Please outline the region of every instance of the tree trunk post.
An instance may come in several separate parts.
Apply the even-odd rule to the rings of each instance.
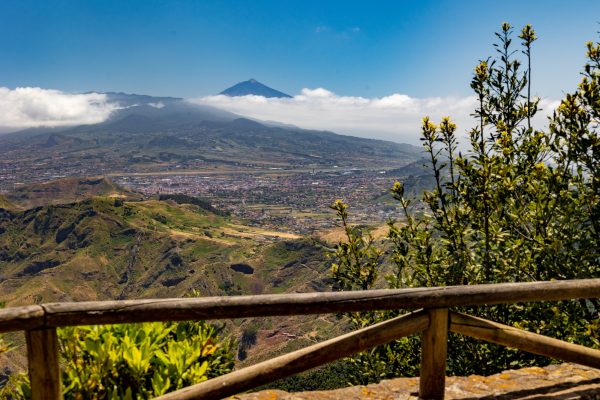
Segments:
[[[58,342],[56,328],[46,328],[44,329],[34,329],[26,331],[27,350],[29,373],[32,395],[32,400],[62,400],[58,350]]]
[[[444,398],[448,332],[448,308],[434,308],[427,310],[430,320],[429,327],[422,333],[422,351],[419,392],[419,398],[425,400],[441,400]]]

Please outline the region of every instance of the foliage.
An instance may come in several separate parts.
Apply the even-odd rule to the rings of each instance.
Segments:
[[[231,214],[229,212],[220,210],[213,207],[209,201],[197,197],[184,194],[159,194],[158,198],[160,201],[171,200],[179,204],[190,204],[195,205],[199,207],[204,210],[211,212],[217,215],[224,216],[228,216]]]
[[[525,71],[512,43],[512,27],[505,22],[497,36],[496,57],[481,61],[476,68],[471,86],[477,96],[478,106],[474,113],[479,124],[469,132],[469,149],[466,155],[457,151],[456,125],[446,116],[437,126],[427,116],[423,119],[422,138],[436,187],[424,193],[422,201],[425,211],[413,207],[412,200],[405,197],[403,184],[398,181],[390,191],[403,209],[403,223],[389,222],[389,254],[395,271],[385,278],[391,288],[592,278],[600,273],[600,137],[598,130],[600,107],[600,44],[588,43],[588,60],[578,92],[566,96],[550,120],[548,129],[539,130],[532,128],[532,120],[538,110],[539,99],[531,97],[531,65],[532,43],[537,39],[530,25],[525,26],[519,35],[526,64]],[[595,333],[600,327],[597,300],[493,306],[465,309],[470,313],[510,325],[589,346],[600,346]],[[448,372],[452,374],[491,373],[508,368],[549,362],[541,358],[452,335],[449,350]],[[332,271],[337,285],[343,289],[369,289],[373,286],[379,265],[368,255],[378,251],[364,234],[347,229],[349,243],[339,243],[333,255],[337,261]],[[365,353],[354,359],[380,362],[388,367],[383,374],[365,362],[363,372],[369,381],[398,374],[411,374],[419,356],[416,348],[407,347],[405,340],[389,345],[387,351],[377,350],[375,357]],[[358,327],[378,320],[387,315],[367,313],[351,315],[353,324]],[[346,227],[348,218],[345,204],[337,201],[332,207]]]
[[[249,326],[245,327],[242,333],[241,338],[238,345],[238,351],[237,356],[240,361],[246,360],[247,356],[247,350],[251,348],[252,346],[256,345],[258,329],[256,325],[250,324]]]
[[[348,377],[356,375],[360,371],[356,371],[354,366],[345,360],[339,360],[314,369],[293,375],[262,386],[256,389],[256,391],[271,390],[275,389],[290,392],[328,390],[332,390],[342,388],[348,386]]]
[[[65,399],[145,399],[160,395],[229,372],[233,367],[232,343],[219,338],[220,328],[201,322],[160,323],[150,323],[71,327],[58,329],[61,356],[63,361],[62,380]],[[28,379],[24,374],[12,378],[5,390],[4,396],[11,392],[14,399],[29,398],[30,389]]]

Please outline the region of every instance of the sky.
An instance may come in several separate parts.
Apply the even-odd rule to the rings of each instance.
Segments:
[[[591,0],[469,1],[312,1],[260,0],[250,1],[80,0],[60,1],[2,0],[0,6],[0,130],[46,125],[89,123],[101,120],[116,108],[97,95],[81,93],[114,91],[186,98],[198,103],[215,105],[245,115],[345,133],[414,142],[414,127],[424,112],[436,117],[452,113],[467,126],[472,103],[469,82],[476,62],[493,54],[494,33],[505,20],[518,29],[529,22],[540,37],[533,50],[533,92],[551,105],[577,86],[584,59],[584,42],[599,39],[600,2]],[[214,96],[225,88],[251,78],[296,97],[287,102],[258,99],[225,99]]]

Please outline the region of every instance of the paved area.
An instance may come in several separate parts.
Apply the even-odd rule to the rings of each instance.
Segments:
[[[446,399],[460,400],[498,399],[503,400],[526,399],[553,399],[557,400],[584,399],[600,399],[600,370],[590,368],[574,364],[566,363],[542,368],[536,367],[505,371],[498,374],[486,377],[476,375],[465,377],[447,377],[446,382]],[[418,385],[418,378],[397,378],[366,386],[358,386],[335,390],[325,391],[287,393],[283,391],[271,390],[234,396],[230,400],[332,400],[336,399],[351,400],[402,400],[417,399]]]

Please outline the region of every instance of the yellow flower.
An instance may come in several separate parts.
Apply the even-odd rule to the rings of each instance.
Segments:
[[[432,132],[436,130],[437,128],[435,124],[431,122],[429,116],[427,116],[422,119],[423,125],[423,129]]]
[[[442,118],[442,120],[440,124],[440,128],[442,131],[449,132],[454,132],[456,128],[456,123],[455,125],[452,121],[451,123],[450,117],[447,116]]]
[[[530,44],[538,38],[535,34],[535,30],[533,30],[530,24],[526,24],[523,28],[520,35],[519,34],[519,38],[523,39],[527,44]]]
[[[487,61],[481,61],[477,66],[475,69],[475,73],[478,79],[482,81],[488,78],[488,66]]]

